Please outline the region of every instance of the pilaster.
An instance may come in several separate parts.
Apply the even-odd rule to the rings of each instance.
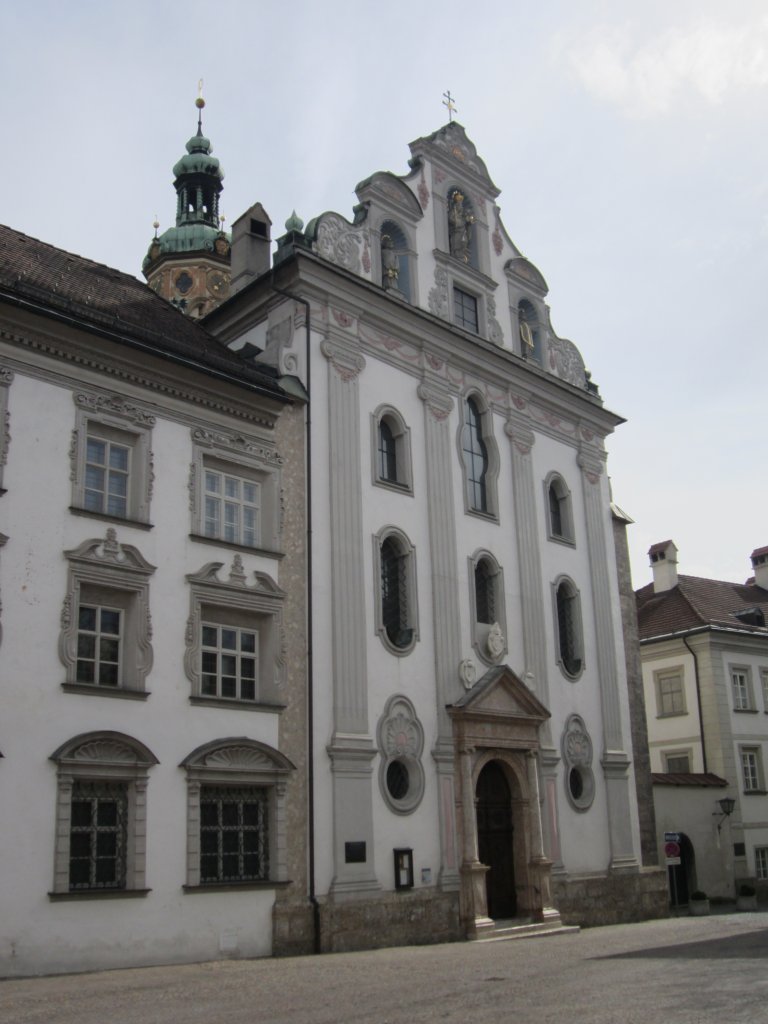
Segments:
[[[331,558],[331,596],[333,671],[333,736],[328,749],[332,773],[334,828],[334,878],[330,892],[336,897],[351,897],[380,888],[375,876],[372,803],[372,761],[376,753],[368,724],[364,567],[359,393],[358,378],[366,363],[360,352],[338,341],[323,341],[320,349],[328,361],[329,471]],[[349,860],[347,843],[364,844],[355,848],[364,851],[364,861]]]
[[[607,525],[605,519],[600,480],[604,466],[603,452],[583,446],[577,458],[583,475],[583,488],[596,643],[596,673],[600,689],[603,735],[603,755],[601,759],[606,787],[612,869],[639,866],[632,838],[632,824],[630,812],[629,758],[624,749],[619,691],[620,681],[617,664],[612,599],[615,591],[611,584],[608,562]]]
[[[434,632],[437,739],[433,753],[438,777],[441,848],[440,884],[443,889],[455,889],[460,885],[456,853],[455,800],[453,769],[454,757],[451,725],[445,706],[455,700],[459,687],[459,664],[461,657],[460,629],[461,625],[458,601],[458,573],[453,488],[453,453],[449,418],[455,402],[445,387],[424,380],[418,387],[418,394],[424,404],[428,507],[431,563],[431,586]]]

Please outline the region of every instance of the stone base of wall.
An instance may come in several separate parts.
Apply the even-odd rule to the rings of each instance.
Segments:
[[[552,875],[553,904],[559,910],[564,924],[588,927],[632,922],[669,916],[669,900],[666,869],[649,867],[627,872],[581,875]]]
[[[443,893],[433,889],[384,894],[374,899],[353,900],[338,902],[327,901],[320,904],[320,920],[321,952],[340,952],[394,946],[415,945],[456,941],[463,938],[460,926],[458,893]]]
[[[282,903],[276,902],[273,908],[272,920],[273,934],[273,956],[294,956],[314,953],[314,933],[313,908],[310,903],[302,904]]]

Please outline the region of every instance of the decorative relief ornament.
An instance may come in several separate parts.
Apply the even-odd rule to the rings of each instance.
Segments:
[[[359,249],[363,240],[361,232],[355,229],[346,221],[337,214],[326,214],[321,219],[317,233],[317,239],[313,247],[321,257],[355,273],[360,274],[361,265]]]
[[[459,679],[466,690],[470,690],[474,685],[476,681],[476,667],[474,663],[471,659],[464,659],[459,664],[458,671]]]
[[[488,653],[493,660],[497,660],[503,655],[506,644],[504,635],[498,622],[494,622],[490,628],[486,640],[486,648]]]
[[[429,291],[428,302],[430,312],[445,320],[450,320],[449,301],[449,281],[448,274],[445,268],[437,266],[434,273],[435,286]]]

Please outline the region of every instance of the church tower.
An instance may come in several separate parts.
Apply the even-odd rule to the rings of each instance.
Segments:
[[[197,133],[186,143],[186,153],[174,166],[174,187],[177,194],[176,225],[157,235],[159,224],[155,222],[155,234],[141,267],[149,285],[161,296],[192,317],[202,317],[228,296],[230,288],[230,239],[223,229],[223,219],[219,215],[219,201],[224,173],[217,158],[212,155],[212,145],[202,132],[202,110],[206,104],[201,94],[196,100],[198,111]]]

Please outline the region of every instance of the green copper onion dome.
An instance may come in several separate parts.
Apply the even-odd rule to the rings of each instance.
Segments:
[[[144,272],[160,258],[169,254],[202,252],[228,259],[230,239],[220,226],[219,201],[224,173],[217,158],[213,156],[211,141],[202,133],[202,110],[205,103],[200,95],[195,103],[199,111],[197,133],[186,144],[186,152],[174,166],[174,185],[177,195],[176,224],[152,240],[142,266]]]

